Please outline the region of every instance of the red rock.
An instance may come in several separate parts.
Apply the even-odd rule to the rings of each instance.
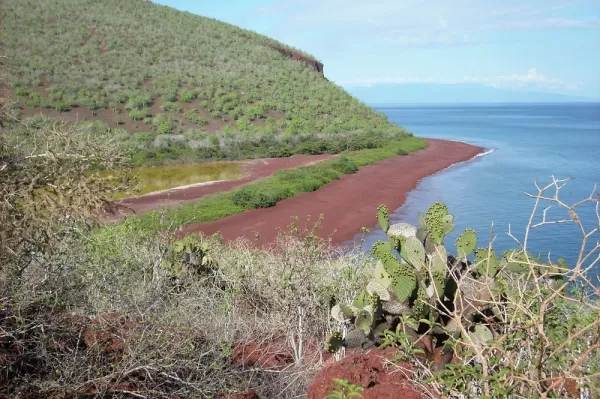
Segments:
[[[270,342],[265,342],[259,343],[255,342],[241,343],[235,346],[233,350],[233,364],[244,367],[255,366],[265,369],[279,369],[283,368],[294,361],[292,354],[288,348],[275,340]]]
[[[351,354],[340,361],[327,366],[317,373],[314,380],[309,386],[307,399],[322,399],[332,392],[334,385],[333,378],[344,379],[354,384],[360,385],[365,389],[361,393],[363,399],[422,399],[422,395],[415,390],[409,379],[412,375],[411,367],[407,364],[400,364],[406,371],[402,372],[390,363],[398,352],[393,348],[382,350],[372,350],[366,353]]]

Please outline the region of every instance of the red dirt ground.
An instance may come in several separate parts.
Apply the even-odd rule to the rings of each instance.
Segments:
[[[373,227],[376,223],[376,208],[383,203],[391,209],[397,209],[404,203],[407,193],[414,189],[420,180],[458,162],[467,161],[483,151],[483,148],[459,142],[429,139],[429,146],[425,149],[407,155],[390,158],[362,168],[354,175],[346,175],[314,192],[307,193],[281,201],[271,208],[253,210],[221,219],[213,222],[182,226],[181,235],[198,231],[211,236],[220,231],[225,241],[230,241],[242,236],[254,240],[256,246],[264,246],[274,241],[280,228],[285,230],[291,221],[290,217],[298,217],[303,221],[309,214],[313,222],[323,213],[324,219],[317,234],[322,237],[330,237],[333,245],[339,244],[351,239],[360,232],[361,227]]]
[[[176,205],[183,201],[197,200],[206,195],[221,192],[228,191],[234,188],[271,175],[278,170],[298,167],[315,163],[332,158],[336,155],[325,154],[321,155],[302,155],[285,158],[272,158],[246,161],[241,170],[246,176],[239,179],[223,181],[207,185],[169,190],[121,200],[118,204],[124,207],[120,210],[122,214],[129,214],[133,213],[140,214],[156,209],[162,206]]]
[[[364,399],[422,399],[422,395],[416,391],[410,382],[412,373],[408,364],[402,364],[403,371],[391,364],[394,360],[397,350],[393,348],[388,348],[384,350],[372,350],[367,353],[352,354],[333,364],[325,367],[318,372],[308,389],[307,399],[322,399],[332,392],[334,384],[333,379],[338,378],[346,380],[354,384],[361,385],[364,389],[360,396]]]

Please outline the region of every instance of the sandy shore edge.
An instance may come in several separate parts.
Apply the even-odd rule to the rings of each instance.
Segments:
[[[220,232],[226,242],[241,237],[249,238],[258,246],[264,246],[274,241],[279,230],[286,230],[293,217],[298,217],[302,228],[308,218],[313,224],[322,214],[324,217],[317,235],[330,238],[333,245],[344,243],[360,232],[361,227],[369,227],[375,225],[376,208],[383,203],[391,209],[397,209],[405,202],[407,194],[414,189],[422,179],[456,164],[468,161],[486,152],[484,148],[462,142],[434,139],[427,139],[430,145],[426,148],[406,155],[386,159],[361,168],[357,173],[345,176],[324,186],[318,190],[281,201],[275,207],[247,211],[241,214],[231,216],[212,222],[197,224],[190,224],[182,227],[181,234],[200,232],[210,235]]]

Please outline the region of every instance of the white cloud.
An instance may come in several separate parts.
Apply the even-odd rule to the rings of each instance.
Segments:
[[[375,36],[388,44],[400,46],[463,45],[477,44],[481,42],[476,36],[482,33],[497,30],[536,29],[578,29],[600,27],[600,18],[567,18],[561,15],[564,9],[578,3],[594,5],[596,0],[504,0],[502,5],[482,1],[468,0],[375,0],[277,0],[266,9],[262,8],[261,13],[276,13],[280,18],[280,30],[290,34],[307,29],[319,28],[338,31],[343,39],[361,33]]]
[[[520,88],[530,88],[550,90],[562,89],[571,91],[580,88],[580,85],[568,83],[556,78],[548,77],[538,72],[536,68],[529,68],[525,74],[515,74],[485,77],[479,76],[467,76],[456,79],[440,79],[432,77],[394,77],[372,78],[342,82],[341,85],[347,87],[360,87],[386,84],[480,84],[498,88],[507,88],[511,89]]]
[[[600,26],[600,18],[584,19],[553,18],[546,18],[544,19],[525,21],[511,21],[500,25],[492,26],[493,28],[504,29],[502,28],[508,29],[512,28],[519,29],[580,29],[591,28]]]

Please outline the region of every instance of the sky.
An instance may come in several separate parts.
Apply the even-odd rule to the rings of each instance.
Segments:
[[[156,0],[155,2],[197,14],[214,18],[263,34],[311,54],[324,63],[325,77],[349,90],[408,85],[442,86],[453,91],[456,102],[467,99],[461,94],[461,87],[468,85],[516,92],[545,93],[600,100],[600,0],[328,0],[200,0]]]

